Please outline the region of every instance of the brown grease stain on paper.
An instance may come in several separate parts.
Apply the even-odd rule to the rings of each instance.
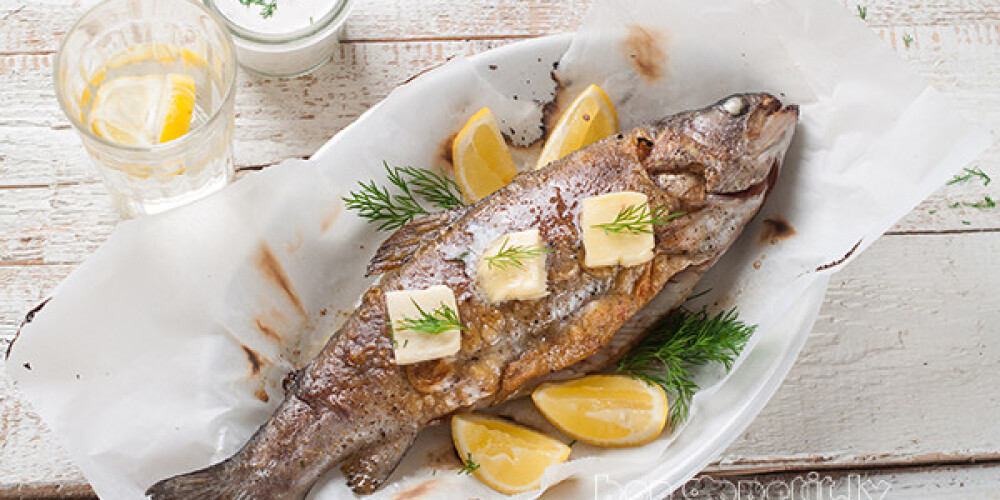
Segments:
[[[446,446],[427,452],[425,462],[429,467],[440,470],[453,470],[463,466],[452,443],[449,442]]]
[[[5,359],[9,359],[13,345],[18,339],[24,326],[33,321],[35,316],[53,297],[48,297],[31,309],[22,321],[15,335],[11,340],[7,347],[5,355]]]
[[[275,329],[263,322],[262,318],[259,317],[254,319],[256,325],[259,331],[266,337],[272,340],[276,343],[280,345],[282,342],[282,337]]]
[[[246,345],[240,344],[247,358],[250,365],[251,377],[256,377],[261,375],[264,365],[269,364],[269,360]],[[254,397],[264,403],[269,402],[269,396],[266,390],[266,381],[262,376],[259,385],[254,392]]]
[[[262,379],[261,385],[256,389],[254,393],[254,397],[264,403],[269,402],[269,396],[266,391],[265,384]]]
[[[260,248],[260,253],[257,262],[258,268],[266,279],[281,289],[289,299],[295,308],[300,312],[303,317],[308,317],[301,300],[293,287],[289,278],[280,263],[276,258],[267,244],[263,243]]]
[[[823,271],[837,266],[844,263],[859,247],[863,240],[861,239],[843,256],[840,258],[831,262],[817,267],[815,271]]]
[[[256,376],[260,374],[264,364],[268,363],[268,360],[249,347],[241,344],[241,346],[245,354],[250,365],[251,376]]]
[[[433,491],[435,485],[441,480],[437,479],[432,479],[423,482],[407,490],[401,492],[394,496],[394,500],[414,500],[425,497]]]
[[[767,243],[774,245],[781,241],[795,236],[797,233],[793,226],[788,221],[781,217],[774,217],[763,220],[763,229],[760,238],[761,243]]]
[[[291,240],[286,243],[286,253],[291,254],[297,252],[302,246],[304,242],[304,238],[301,230],[297,230],[295,239]]]
[[[338,219],[343,210],[343,205],[339,203],[333,207],[334,208],[323,217],[321,224],[321,232],[326,233]]]
[[[439,144],[439,153],[438,155],[439,159],[442,163],[442,168],[446,167],[453,167],[454,162],[453,155],[453,145],[458,133],[454,133],[450,135]]]
[[[545,103],[542,109],[542,134],[538,141],[543,144],[548,138],[565,109],[570,105],[570,96],[567,96],[566,85],[561,79],[557,69],[558,63],[556,63],[553,70],[550,72],[550,76],[556,85],[553,98],[549,102]]]
[[[628,61],[636,72],[647,81],[656,81],[664,75],[667,57],[661,45],[664,38],[663,33],[656,29],[637,25],[628,25],[628,33],[623,43],[623,49]]]

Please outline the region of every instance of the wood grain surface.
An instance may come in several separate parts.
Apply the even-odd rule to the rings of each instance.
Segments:
[[[996,179],[989,187],[972,181],[942,187],[833,279],[814,331],[784,384],[759,417],[705,474],[718,484],[756,481],[764,485],[786,483],[814,472],[836,480],[842,493],[853,476],[888,483],[893,498],[997,498],[1000,482],[1000,387],[998,327],[1000,312],[1000,209],[950,208],[951,204],[1000,197],[1000,146],[994,146],[974,163]],[[59,109],[51,85],[51,62],[61,36],[93,0],[0,0],[0,352],[5,351],[23,316],[105,240],[119,220],[78,139]],[[590,1],[359,0],[345,30],[345,42],[328,65],[311,75],[293,80],[273,80],[240,74],[237,104],[236,159],[243,176],[289,158],[305,157],[404,81],[457,55],[471,54],[525,38],[574,30]],[[993,0],[867,0],[867,24],[921,75],[947,95],[963,115],[997,133],[1000,128],[1000,5]],[[93,495],[82,475],[4,375],[0,378],[0,498],[75,498]],[[853,13],[858,3],[841,1]],[[902,37],[913,37],[908,48]]]

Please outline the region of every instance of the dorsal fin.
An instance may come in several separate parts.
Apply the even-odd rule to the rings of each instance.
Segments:
[[[455,209],[428,215],[413,219],[387,238],[377,250],[366,270],[366,276],[384,273],[402,266],[419,248],[432,239],[437,232],[455,221],[466,211],[468,207],[461,207]]]

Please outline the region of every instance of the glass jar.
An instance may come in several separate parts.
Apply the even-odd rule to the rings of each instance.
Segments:
[[[338,45],[339,39],[353,2],[348,0],[307,1],[301,0],[268,0],[257,4],[247,5],[237,0],[204,0],[206,5],[223,19],[234,38],[240,64],[252,72],[266,76],[291,77],[307,74],[324,64],[330,57]]]

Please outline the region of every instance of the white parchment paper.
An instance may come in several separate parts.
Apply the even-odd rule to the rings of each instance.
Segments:
[[[456,59],[402,87],[335,137],[309,161],[291,161],[249,177],[198,203],[160,215],[122,223],[106,243],[55,291],[52,299],[23,329],[6,362],[8,375],[58,437],[102,498],[137,498],[155,480],[205,466],[235,453],[281,399],[283,375],[315,354],[371,282],[363,277],[364,265],[385,235],[344,210],[340,198],[360,180],[384,180],[381,161],[425,167],[440,166],[447,139],[480,107],[490,105],[515,144],[527,144],[539,138],[544,105],[558,94],[549,73],[557,60],[563,106],[590,82],[603,86],[616,104],[623,129],[712,102],[730,93],[764,90],[801,106],[801,123],[775,192],[735,246],[698,287],[711,292],[699,300],[717,307],[738,306],[744,319],[761,327],[732,377],[761,377],[791,363],[819,305],[799,298],[822,289],[827,275],[855,257],[898,219],[990,144],[989,134],[968,124],[847,10],[829,0],[609,0],[596,2],[577,35],[523,42],[468,59]],[[570,462],[549,469],[543,486],[559,483],[547,496],[573,498],[600,492],[599,475],[606,486],[679,459],[676,451],[697,441],[729,442],[771,393],[752,401],[721,384],[731,381],[714,368],[700,374],[705,389],[695,400],[690,423],[641,448],[608,450],[577,444]],[[457,475],[446,427],[425,430],[387,486],[372,498],[388,498],[421,487],[427,496],[491,497],[496,494],[471,477]],[[526,400],[495,410],[559,436]],[[310,495],[319,499],[351,496],[338,472],[332,472]],[[762,242],[764,219],[780,219],[794,227],[794,237]],[[722,424],[701,425],[737,403],[753,409]],[[697,472],[702,463],[679,462],[670,486]],[[537,147],[517,150],[517,158],[532,166]],[[786,324],[792,313],[804,323],[793,329]],[[786,355],[769,355],[780,344]]]

